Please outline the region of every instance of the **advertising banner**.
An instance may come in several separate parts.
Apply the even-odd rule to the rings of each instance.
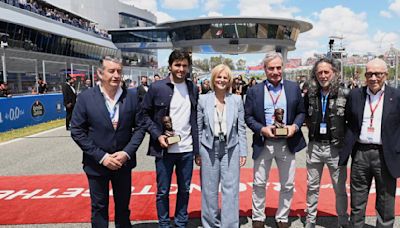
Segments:
[[[65,112],[63,104],[63,94],[45,94],[43,95],[36,95],[18,96],[10,98],[0,98],[0,132],[4,132],[13,129],[15,129],[37,124],[65,117]]]

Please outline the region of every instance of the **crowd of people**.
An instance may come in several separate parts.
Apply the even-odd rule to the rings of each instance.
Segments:
[[[155,161],[157,191],[156,202],[159,227],[171,227],[169,197],[172,177],[175,171],[178,192],[173,220],[175,227],[186,227],[189,219],[188,206],[193,164],[200,166],[202,195],[201,220],[203,227],[239,227],[239,201],[239,191],[240,169],[246,163],[248,155],[247,147],[246,126],[253,132],[252,143],[253,174],[252,195],[252,227],[260,228],[265,226],[266,192],[270,171],[274,159],[279,173],[280,191],[275,219],[276,227],[290,227],[289,214],[294,194],[294,179],[296,171],[296,154],[306,148],[307,185],[306,202],[306,228],[316,227],[320,185],[323,169],[327,165],[335,195],[334,201],[337,217],[337,227],[364,227],[369,190],[374,179],[376,188],[377,227],[394,227],[396,180],[400,175],[400,141],[400,91],[387,85],[388,68],[382,59],[374,59],[366,64],[366,87],[350,88],[341,83],[337,63],[333,59],[323,58],[315,62],[306,90],[301,90],[298,83],[283,79],[283,59],[281,53],[269,52],[263,60],[266,79],[261,84],[250,79],[246,91],[240,77],[235,78],[227,65],[219,65],[212,69],[210,81],[203,80],[201,90],[196,82],[187,77],[191,61],[190,57],[186,52],[175,50],[169,56],[169,75],[148,85],[146,77],[141,77],[141,85],[134,90],[122,86],[122,66],[121,59],[109,56],[103,58],[98,73],[100,81],[98,85],[79,94],[72,112],[71,127],[71,136],[83,151],[83,168],[87,175],[91,195],[92,227],[108,227],[109,190],[111,182],[115,204],[115,227],[130,227],[131,168],[136,166],[136,153],[147,131],[150,135],[147,155],[153,156]],[[350,155],[352,159],[350,175],[350,198],[346,190],[347,166]],[[308,131],[308,146],[301,128],[305,121]],[[68,81],[65,88],[74,87]],[[247,92],[243,103],[242,92]],[[348,200],[351,210],[348,214]],[[72,103],[65,101],[66,107]]]
[[[243,78],[242,74],[241,74],[236,77],[235,78],[232,74],[232,82],[230,86],[229,92],[233,93],[234,94],[242,96],[246,95],[247,90],[251,88],[253,86],[257,84],[257,80],[253,77],[249,79],[248,83],[245,82]],[[198,83],[198,79],[194,77],[194,82],[197,86],[200,94],[206,94],[212,92],[210,81],[209,79],[205,79],[200,83]]]
[[[104,29],[100,29],[93,23],[87,20],[71,14],[65,11],[56,8],[42,1],[38,0],[1,0],[2,2],[30,11],[63,23],[68,24],[81,29],[91,32],[95,33],[104,38],[111,39],[110,35]]]

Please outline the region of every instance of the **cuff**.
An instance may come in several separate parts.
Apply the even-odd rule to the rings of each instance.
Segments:
[[[99,164],[102,164],[103,162],[109,155],[110,154],[106,153],[99,162]]]
[[[128,160],[131,160],[131,158],[127,152],[123,151],[121,152],[125,153],[126,157],[127,155]]]

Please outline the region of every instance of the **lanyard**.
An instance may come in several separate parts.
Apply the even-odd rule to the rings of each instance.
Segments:
[[[111,106],[110,108],[108,104],[106,101],[106,106],[109,113],[109,116],[111,120],[113,120],[116,114],[117,108],[117,104],[118,104],[117,102],[111,110]]]
[[[279,92],[278,96],[277,96],[275,101],[274,99],[271,92],[270,91],[268,87],[266,88],[268,88],[268,92],[272,101],[274,109],[274,110],[277,108],[275,108],[278,101],[281,95],[283,88],[281,88],[281,90]]]
[[[377,108],[380,103],[383,96],[384,92],[382,92],[377,103],[376,103],[375,107],[372,107],[371,98],[371,97],[368,93],[368,97],[371,114],[370,117],[370,127],[374,126],[373,125],[374,112],[375,112]]]
[[[220,129],[220,134],[222,131],[222,122],[224,111],[225,105],[224,108],[222,110],[221,116],[220,118],[219,112],[217,108],[217,105],[215,105],[217,116]]]
[[[323,124],[325,122],[325,118],[326,110],[328,99],[329,93],[324,96],[321,91],[321,96],[322,112],[322,120]]]

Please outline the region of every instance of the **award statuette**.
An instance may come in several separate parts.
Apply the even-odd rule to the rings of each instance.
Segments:
[[[162,121],[164,128],[164,133],[167,137],[167,144],[169,145],[174,144],[181,141],[181,139],[180,135],[175,135],[175,133],[173,129],[172,128],[172,120],[170,116],[164,116],[163,118],[162,116]]]
[[[284,109],[280,108],[276,108],[274,112],[274,124],[272,124],[276,127],[273,130],[274,135],[278,137],[284,137],[288,135],[288,129],[283,122],[284,113]]]

